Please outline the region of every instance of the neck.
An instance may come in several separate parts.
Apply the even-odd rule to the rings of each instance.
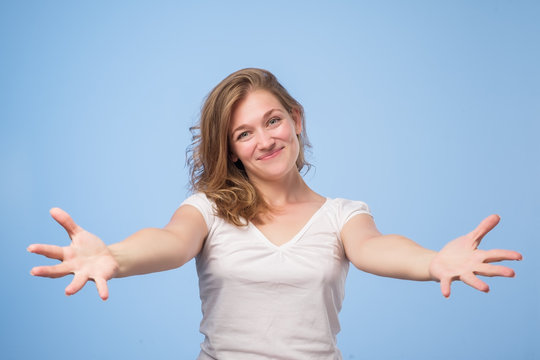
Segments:
[[[260,194],[270,207],[276,209],[291,203],[306,201],[310,199],[315,194],[306,184],[298,171],[292,171],[289,175],[280,179],[272,181],[261,181],[257,179],[250,179],[259,192]]]

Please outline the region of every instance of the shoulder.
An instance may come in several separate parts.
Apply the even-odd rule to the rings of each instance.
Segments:
[[[204,193],[200,192],[196,192],[191,195],[184,200],[181,205],[187,205],[198,204],[211,205],[213,204]]]
[[[214,222],[216,217],[215,213],[215,204],[210,200],[209,200],[205,194],[201,192],[198,192],[193,194],[186,199],[182,202],[181,207],[186,205],[195,207],[199,211],[203,217],[209,229],[211,228]]]
[[[333,198],[335,199],[328,198],[327,203],[327,211],[336,219],[338,227],[341,229],[351,218],[359,214],[366,214],[372,216],[369,206],[363,201],[353,200],[341,198]]]

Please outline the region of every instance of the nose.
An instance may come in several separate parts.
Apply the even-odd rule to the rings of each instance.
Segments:
[[[261,130],[263,131],[260,131],[257,137],[258,143],[258,147],[262,150],[267,150],[272,149],[275,145],[275,140],[267,131]]]

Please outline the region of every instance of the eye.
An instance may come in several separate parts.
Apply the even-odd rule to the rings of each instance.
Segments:
[[[250,134],[246,131],[241,132],[239,135],[238,133],[237,140],[241,140],[249,135]]]
[[[278,124],[281,119],[278,117],[274,117],[272,118],[268,121],[268,125],[270,126]]]

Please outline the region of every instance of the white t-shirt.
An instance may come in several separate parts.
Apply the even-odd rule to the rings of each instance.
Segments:
[[[213,203],[208,200],[204,194],[198,193],[185,200],[183,205],[192,205],[200,211],[206,222],[209,233],[202,249],[196,258],[203,318],[199,329],[205,336],[198,359],[240,360],[277,359],[342,359],[336,343],[336,336],[340,329],[338,317],[344,296],[345,281],[349,266],[340,237],[340,232],[344,225],[352,216],[363,213],[371,214],[366,203],[342,199],[328,199],[293,239],[280,246],[274,245],[251,223],[244,227],[237,227],[216,216]]]

